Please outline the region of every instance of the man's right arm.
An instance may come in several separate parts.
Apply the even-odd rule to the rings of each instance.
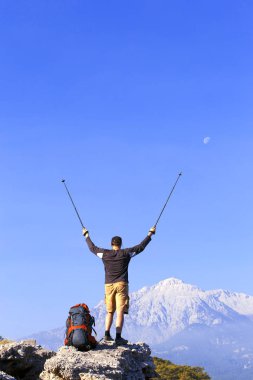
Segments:
[[[151,236],[155,234],[156,230],[156,229],[155,225],[154,227],[151,227],[149,231],[147,236],[146,237],[141,243],[135,246],[130,248],[126,248],[125,251],[131,258],[137,255],[143,251],[149,243],[151,240]]]

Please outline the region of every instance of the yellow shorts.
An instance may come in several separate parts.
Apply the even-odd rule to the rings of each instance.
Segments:
[[[129,304],[128,287],[128,283],[122,282],[116,282],[118,283],[105,284],[105,301],[107,312],[112,313],[114,313],[116,309],[118,311],[116,312],[123,310],[125,314],[128,314]]]

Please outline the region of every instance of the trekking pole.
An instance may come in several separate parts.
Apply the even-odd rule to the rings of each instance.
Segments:
[[[74,208],[80,222],[82,227],[85,228],[79,214],[75,205],[68,189],[65,182],[65,180],[64,178],[61,182],[63,183],[68,194]]]
[[[176,186],[178,181],[182,174],[182,173],[181,171],[178,175],[177,179],[174,184],[174,186],[173,186],[171,191],[164,205],[156,222],[154,226],[155,227],[156,227],[161,217],[161,215],[162,215],[167,204]]]

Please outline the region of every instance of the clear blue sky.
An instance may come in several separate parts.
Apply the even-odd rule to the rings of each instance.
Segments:
[[[108,247],[113,234],[122,235],[125,247],[139,243],[154,223],[180,170],[183,175],[158,226],[157,234],[146,250],[130,264],[130,291],[172,276],[206,289],[222,288],[253,294],[252,273],[253,266],[252,209],[253,182],[252,177],[253,147],[253,37],[253,6],[251,1],[80,1],[18,1],[0,0],[1,57],[0,62],[0,124],[1,214],[0,335],[15,337],[64,325],[70,305],[84,301],[92,308],[103,296],[103,267],[101,262],[88,251],[78,221],[61,181],[65,179],[91,237],[97,245]],[[207,135],[211,138],[207,145],[202,142]]]

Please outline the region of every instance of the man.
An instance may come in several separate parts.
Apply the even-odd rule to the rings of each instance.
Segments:
[[[83,234],[89,247],[90,251],[100,258],[103,262],[105,270],[105,300],[107,312],[105,324],[105,332],[104,341],[113,341],[110,332],[115,311],[117,311],[116,328],[116,338],[115,340],[116,344],[127,344],[127,340],[123,339],[121,336],[124,320],[124,314],[128,314],[129,301],[128,292],[128,266],[131,258],[142,252],[151,240],[151,236],[155,234],[156,228],[154,225],[149,231],[145,239],[139,244],[130,248],[121,249],[122,241],[121,237],[116,236],[111,239],[111,245],[112,249],[108,249],[100,248],[94,245],[89,236],[89,231],[85,228],[83,228]]]

